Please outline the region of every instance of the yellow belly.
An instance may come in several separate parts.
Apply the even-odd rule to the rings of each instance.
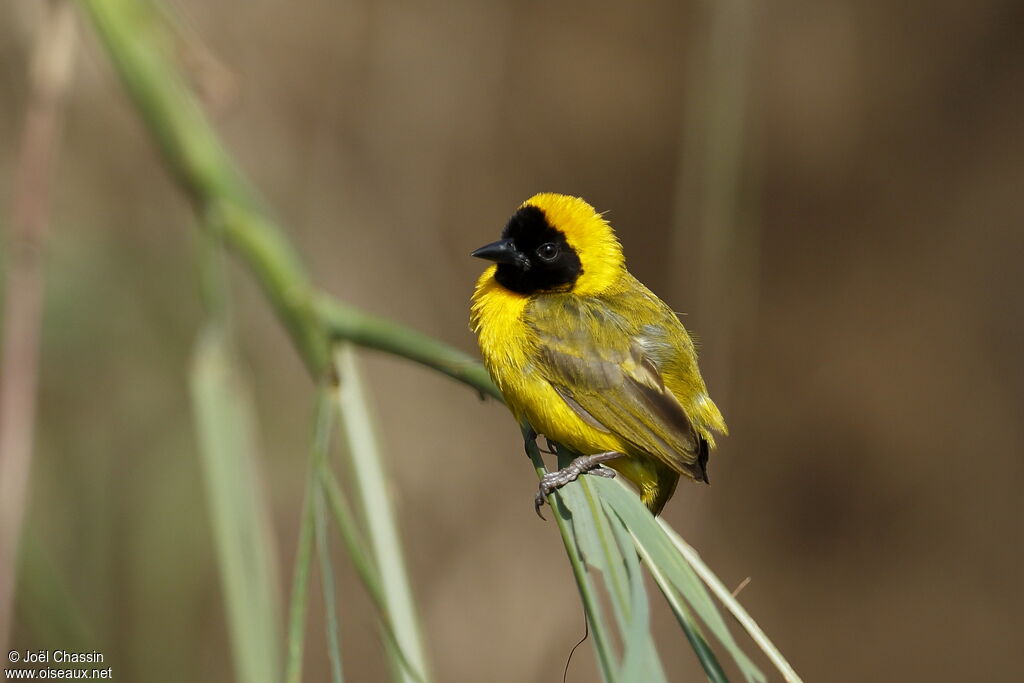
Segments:
[[[473,299],[472,326],[478,337],[483,361],[516,418],[521,422],[526,422],[536,431],[583,454],[611,451],[625,452],[626,445],[616,436],[593,427],[578,416],[537,370],[533,363],[536,339],[523,317],[529,298],[504,289],[493,280],[493,265],[480,278]]]

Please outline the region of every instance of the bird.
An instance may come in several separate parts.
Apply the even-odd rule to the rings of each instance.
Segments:
[[[483,363],[516,419],[528,426],[530,434],[563,445],[578,455],[565,468],[544,474],[534,501],[538,515],[549,494],[586,473],[610,477],[620,474],[635,486],[644,505],[657,516],[676,490],[680,476],[708,484],[708,458],[717,434],[729,433],[723,416],[709,395],[699,369],[695,344],[676,313],[627,270],[622,247],[608,221],[582,198],[554,193],[539,193],[525,201],[510,217],[498,240],[477,249],[470,255],[493,262],[479,277],[471,301],[470,328],[477,336]]]

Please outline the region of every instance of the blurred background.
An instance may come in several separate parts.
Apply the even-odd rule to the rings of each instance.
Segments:
[[[1024,268],[1024,40],[1024,4],[1007,0],[889,3],[847,1],[591,3],[586,10],[564,3],[246,2],[175,0],[170,9],[181,28],[180,56],[232,152],[285,224],[318,283],[339,298],[477,353],[467,325],[468,299],[482,265],[467,254],[496,237],[516,205],[538,190],[578,194],[609,214],[635,274],[675,308],[702,343],[704,374],[732,429],[710,464],[711,487],[682,485],[664,514],[730,587],[750,577],[740,599],[807,681],[1012,679],[1019,676],[1024,604],[1020,489],[1024,482]],[[119,681],[224,681],[233,675],[187,387],[191,348],[203,319],[195,266],[196,222],[187,201],[167,173],[86,21],[81,32],[54,183],[43,329],[37,434],[13,637],[17,649],[59,648],[75,638],[104,652]],[[579,599],[556,527],[539,521],[530,509],[536,484],[515,424],[501,405],[409,362],[363,352],[432,666],[439,680],[552,681],[584,628]],[[260,447],[285,587],[294,553],[311,432],[313,391],[301,362],[246,272],[233,273],[244,356],[260,415]],[[8,221],[38,3],[16,0],[0,9],[0,220]],[[339,597],[346,672],[356,682],[387,677],[372,610],[339,552]],[[658,607],[659,643],[673,681],[701,675],[669,611]],[[318,601],[311,601],[308,680],[326,680]],[[593,653],[577,652],[568,680],[595,680]]]

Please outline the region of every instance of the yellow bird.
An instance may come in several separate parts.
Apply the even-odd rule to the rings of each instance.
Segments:
[[[478,338],[484,363],[516,418],[536,432],[581,454],[568,467],[544,475],[536,500],[537,512],[548,494],[587,472],[614,477],[606,464],[635,485],[645,506],[658,515],[674,492],[680,475],[706,483],[708,452],[715,445],[713,432],[728,432],[723,417],[709,396],[699,370],[695,347],[687,331],[670,308],[627,271],[622,250],[609,223],[583,199],[544,192],[525,201],[506,224],[500,240],[473,251],[473,256],[493,261],[479,279],[472,299],[471,326]]]

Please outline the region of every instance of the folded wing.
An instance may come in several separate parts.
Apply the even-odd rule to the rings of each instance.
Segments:
[[[656,457],[676,471],[699,481],[706,481],[707,442],[698,433],[676,396],[668,389],[656,364],[644,351],[642,339],[635,335],[595,335],[584,326],[576,335],[564,327],[548,332],[538,328],[538,367],[557,392],[578,416],[593,427],[616,435],[639,451]]]

